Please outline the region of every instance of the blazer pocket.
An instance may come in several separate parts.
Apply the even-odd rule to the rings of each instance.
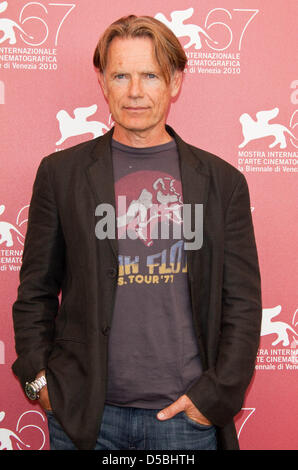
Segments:
[[[55,341],[56,342],[68,341],[73,342],[85,344],[86,342],[86,336],[85,325],[80,319],[81,313],[80,308],[76,309],[69,305],[70,299],[66,298],[65,302],[61,308],[60,314],[58,314],[58,320],[56,324]],[[69,312],[71,312],[71,317],[69,313]]]
[[[65,341],[78,343],[85,344],[86,344],[86,341],[82,340],[81,338],[71,337],[57,337],[56,339],[55,337],[55,342],[65,342]]]

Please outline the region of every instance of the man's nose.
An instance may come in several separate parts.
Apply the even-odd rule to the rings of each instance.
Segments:
[[[140,77],[132,77],[130,82],[129,91],[129,95],[131,98],[135,98],[142,97],[143,95],[143,89]]]

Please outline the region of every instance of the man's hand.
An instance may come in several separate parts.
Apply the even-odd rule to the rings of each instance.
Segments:
[[[212,423],[203,415],[202,415],[198,409],[192,402],[188,396],[184,394],[180,397],[174,402],[170,405],[162,410],[157,414],[157,418],[161,420],[165,420],[171,418],[181,411],[185,411],[185,414],[191,419],[203,425],[211,425]]]
[[[39,394],[39,403],[44,410],[50,411],[52,410],[49,398],[47,386],[46,384],[40,391]],[[45,375],[45,370],[42,370],[37,374],[36,379],[43,375]]]

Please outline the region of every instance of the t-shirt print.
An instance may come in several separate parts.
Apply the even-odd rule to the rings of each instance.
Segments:
[[[154,171],[139,171],[120,178],[115,185],[115,191],[118,196],[116,202],[118,239],[128,238],[141,241],[134,244],[134,257],[119,254],[119,273],[118,284],[123,285],[133,282],[142,283],[142,282],[155,284],[161,282],[173,282],[175,274],[187,271],[186,257],[183,252],[183,244],[181,239],[182,229],[182,214],[181,210],[183,205],[181,181],[177,180],[167,173]],[[145,247],[151,247],[144,259]],[[166,243],[160,243],[160,239],[164,240],[171,239]]]

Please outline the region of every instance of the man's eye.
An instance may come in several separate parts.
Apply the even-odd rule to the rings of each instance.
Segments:
[[[147,77],[151,79],[156,78],[156,75],[152,73],[148,73],[147,76]]]
[[[114,77],[117,79],[123,79],[125,76],[125,74],[118,74]]]

